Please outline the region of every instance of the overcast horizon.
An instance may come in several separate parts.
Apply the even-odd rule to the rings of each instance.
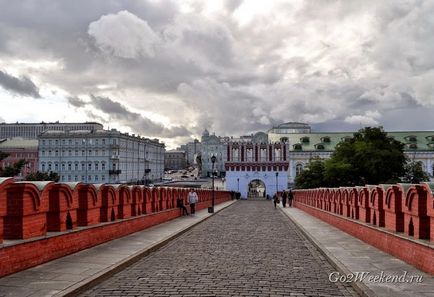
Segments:
[[[0,122],[68,122],[99,121],[106,127],[163,140],[169,149],[200,137],[205,128],[217,135],[239,136],[270,129],[273,125],[293,121],[309,123],[317,131],[355,131],[363,126],[382,126],[387,130],[434,130],[429,118],[434,111],[434,1],[318,1],[181,1],[132,0],[122,1],[85,0],[72,1],[36,0],[14,1],[0,0]]]

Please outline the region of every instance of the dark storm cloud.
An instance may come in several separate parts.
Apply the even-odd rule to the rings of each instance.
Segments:
[[[91,99],[90,104],[95,108],[108,115],[111,119],[129,127],[137,133],[152,137],[160,137],[167,138],[185,136],[189,136],[191,133],[184,127],[178,126],[167,128],[162,125],[151,120],[138,113],[131,111],[119,102],[116,102],[107,97],[97,96],[91,95]]]
[[[86,102],[77,97],[68,97],[67,100],[69,104],[75,107],[79,107],[77,108],[83,107],[87,104]]]
[[[195,0],[186,2],[133,0],[119,1],[86,0],[68,1],[39,0],[13,1],[0,0],[0,63],[13,68],[13,61],[57,61],[58,67],[47,70],[31,66],[14,71],[63,90],[71,108],[78,108],[89,117],[96,116],[91,109],[96,108],[107,115],[110,119],[143,134],[148,130],[154,135],[163,137],[194,134],[198,136],[205,127],[227,135],[245,134],[256,130],[265,130],[275,123],[291,121],[302,121],[329,127],[355,127],[358,122],[399,123],[393,117],[401,116],[398,110],[413,109],[421,114],[434,107],[434,41],[434,1],[355,1],[351,0],[321,1],[223,1],[218,11],[206,8],[210,2]],[[167,128],[143,116],[139,110],[148,111],[169,118],[174,128]],[[94,94],[90,101],[80,100],[89,93]]]
[[[40,98],[39,90],[38,88],[29,77],[25,76],[18,78],[0,70],[0,86],[9,91],[16,94],[26,96],[30,96],[36,98]]]

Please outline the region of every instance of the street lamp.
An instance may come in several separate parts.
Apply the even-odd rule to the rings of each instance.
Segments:
[[[278,177],[279,173],[277,172],[275,173],[276,179],[276,194],[277,196],[278,188]]]
[[[237,183],[238,193],[239,191],[239,178],[237,178]]]
[[[215,173],[214,172],[214,168],[216,160],[217,159],[215,155],[214,154],[211,158],[212,166],[212,205],[208,210],[209,213],[214,213],[215,198],[214,181],[214,177]]]

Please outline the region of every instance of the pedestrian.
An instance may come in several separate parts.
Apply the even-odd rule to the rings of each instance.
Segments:
[[[182,215],[188,216],[189,215],[186,207],[185,207],[183,199],[178,196],[177,201],[177,207],[181,209],[182,211]]]
[[[287,199],[287,192],[285,191],[283,191],[282,198],[282,206],[285,207],[286,207]]]
[[[278,193],[274,194],[273,199],[274,206],[276,209],[277,205],[277,204],[281,203],[280,202],[279,198],[277,194]]]
[[[288,203],[289,207],[292,207],[293,195],[292,189],[289,189],[288,196]]]
[[[198,201],[198,196],[196,192],[192,189],[190,189],[190,191],[188,195],[188,200],[190,207],[191,211],[190,212],[193,216],[195,213],[195,206]]]

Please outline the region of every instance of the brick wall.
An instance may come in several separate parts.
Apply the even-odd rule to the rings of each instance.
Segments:
[[[434,183],[425,183],[416,185],[409,184],[381,185],[349,188],[294,190],[294,205],[298,208],[388,253],[407,262],[428,273],[434,274],[434,191]],[[342,208],[342,213],[334,208],[334,200],[341,204],[337,209]]]
[[[141,186],[101,185],[91,185],[79,183],[72,183],[66,184],[47,182],[14,182],[10,180],[0,180],[0,227],[2,226],[0,234],[0,242],[4,238],[9,240],[0,246],[0,277],[121,237],[173,219],[178,217],[182,214],[176,206],[176,200],[178,196],[186,200],[189,189],[148,188]],[[211,191],[200,189],[198,193],[200,201],[197,206],[198,210],[211,206]],[[226,191],[215,191],[216,204],[231,200],[230,193]],[[60,231],[54,234],[48,231]],[[82,226],[79,230],[76,226]]]

